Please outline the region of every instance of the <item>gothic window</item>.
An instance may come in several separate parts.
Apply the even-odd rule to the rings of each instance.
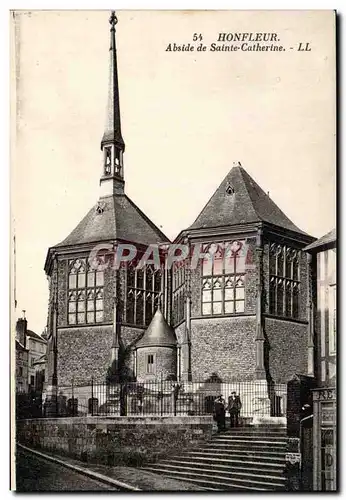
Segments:
[[[104,160],[104,174],[108,176],[109,175],[111,175],[111,164],[112,152],[111,147],[105,147]]]
[[[224,243],[205,245],[203,249],[205,256],[202,265],[202,315],[239,314],[244,313],[245,309],[245,262],[246,258],[244,245],[245,241],[234,241]]]
[[[173,309],[172,313],[173,319],[174,326],[184,320],[185,316],[185,278],[186,280],[185,271],[185,264],[182,262],[176,262],[173,267]]]
[[[286,315],[289,316],[293,316],[292,305],[292,283],[291,281],[287,281],[286,283],[285,298],[286,303],[285,305]]]
[[[162,295],[162,273],[161,269],[157,269],[153,266],[146,266],[141,269],[137,269],[133,266],[128,264],[126,274],[126,298],[124,311],[125,317],[125,322],[131,324],[143,327],[149,325],[155,311],[160,306],[160,302]]]
[[[281,278],[277,280],[277,312],[276,310],[277,315],[282,316],[284,311],[284,285],[283,278],[282,280]]]
[[[297,250],[281,245],[272,243],[270,247],[269,262],[270,281],[269,282],[269,310],[270,314],[299,319],[299,309],[300,291],[299,272],[300,254]]]
[[[85,258],[81,258],[69,261],[69,269],[68,282],[69,286],[68,297],[68,323],[72,325],[78,324],[95,323],[103,322],[104,275],[104,272],[91,267]]]

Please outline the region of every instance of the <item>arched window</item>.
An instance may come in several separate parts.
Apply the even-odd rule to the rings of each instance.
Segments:
[[[140,269],[134,265],[128,264],[126,271],[126,303],[124,308],[125,322],[134,325],[143,327],[149,324],[155,311],[160,304],[160,299],[162,295],[162,273],[161,269],[157,269],[153,266],[145,266]]]
[[[274,243],[270,245],[269,258],[269,270],[270,274],[269,289],[269,313],[275,315],[289,317],[299,319],[300,280],[299,270],[300,258],[300,251],[290,248],[284,245]]]
[[[246,260],[245,241],[232,241],[234,242],[215,243],[203,246],[203,252],[206,254],[202,263],[202,315],[240,314],[245,312],[245,268]]]
[[[98,270],[90,265],[85,258],[80,258],[69,261],[69,271],[68,282],[69,286],[68,299],[68,323],[72,325],[78,324],[95,323],[103,322],[104,282],[104,272]]]
[[[181,322],[185,317],[185,262],[181,262],[177,261],[173,266],[173,307],[172,314],[173,324],[175,325]]]

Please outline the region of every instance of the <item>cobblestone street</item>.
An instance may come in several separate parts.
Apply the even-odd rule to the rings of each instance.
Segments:
[[[16,457],[16,492],[22,492],[45,491],[117,491],[117,489],[72,471],[62,466],[47,461],[22,450],[17,450]]]

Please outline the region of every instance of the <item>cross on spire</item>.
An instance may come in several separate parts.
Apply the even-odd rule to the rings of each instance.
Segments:
[[[118,22],[118,20],[115,14],[115,11],[113,11],[112,10],[111,15],[109,19],[109,23],[110,23],[112,28],[111,29],[111,30],[115,29],[115,26]]]

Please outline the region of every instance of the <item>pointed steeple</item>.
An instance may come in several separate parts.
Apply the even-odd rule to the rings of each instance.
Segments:
[[[111,26],[110,31],[110,47],[109,52],[110,56],[109,75],[108,97],[105,128],[101,143],[101,149],[103,152],[103,165],[102,174],[100,182],[101,188],[101,196],[107,196],[124,193],[124,183],[123,154],[125,150],[125,144],[121,132],[118,76],[116,46],[115,31],[115,27],[118,21],[114,11],[113,10],[109,22]]]

